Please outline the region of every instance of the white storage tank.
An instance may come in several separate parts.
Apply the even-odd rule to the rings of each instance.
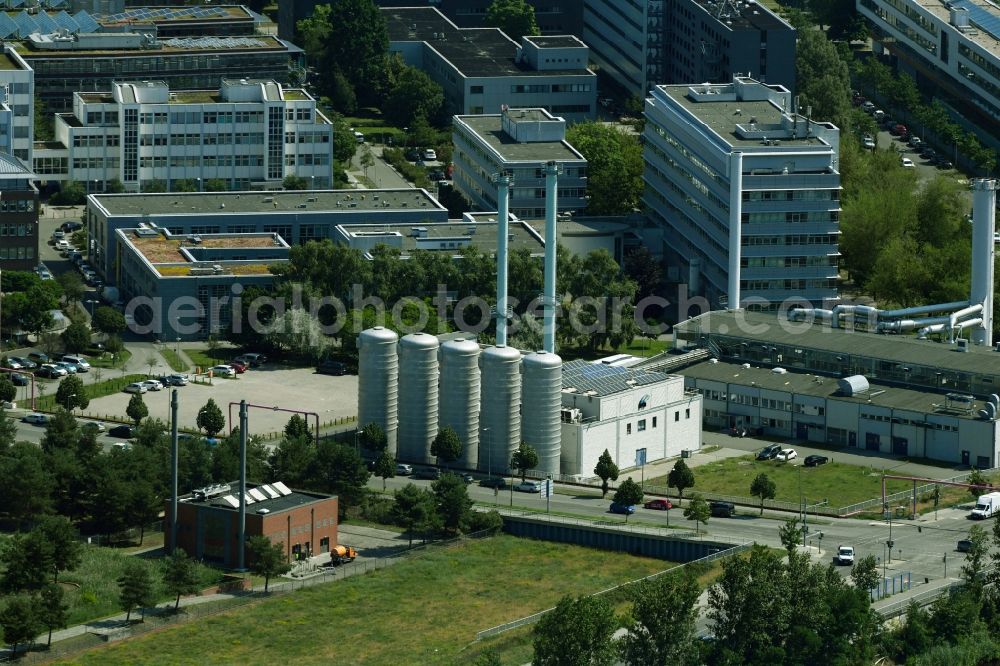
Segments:
[[[480,347],[474,340],[457,339],[444,342],[441,346],[439,356],[440,362],[439,411],[438,424],[439,430],[449,426],[457,433],[462,445],[462,453],[459,459],[450,464],[458,468],[476,469],[479,451],[480,379],[479,363]]]
[[[557,354],[541,351],[525,355],[522,362],[522,440],[536,449],[539,459],[538,470],[547,473],[556,474],[560,472],[561,439],[562,375],[562,360]]]
[[[382,426],[387,436],[389,452],[395,455],[397,451],[398,405],[398,384],[397,333],[383,327],[375,327],[364,331],[359,335],[357,343],[359,351],[358,408],[358,429],[373,422]]]
[[[484,349],[481,358],[483,399],[480,417],[481,452],[479,458],[479,470],[489,473],[502,473],[508,469],[512,453],[521,443],[521,379],[520,366],[522,357],[519,351],[513,348],[501,345]]]
[[[413,333],[402,338],[399,343],[399,426],[397,458],[402,461],[425,463],[433,463],[434,459],[430,452],[430,446],[438,431],[438,393],[439,371],[438,357],[439,341],[435,336],[425,333]]]

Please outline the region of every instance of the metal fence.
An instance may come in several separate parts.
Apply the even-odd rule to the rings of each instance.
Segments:
[[[836,509],[840,517],[869,510],[874,508],[880,512],[882,511],[882,498],[878,497]],[[904,500],[911,501],[915,490],[901,491],[886,495],[885,502],[890,505]],[[918,499],[922,496],[933,492],[938,483],[933,482],[917,486],[915,492]],[[972,470],[941,480],[947,482],[961,482],[966,481],[972,472]],[[987,477],[1000,471],[999,467],[979,471]]]
[[[759,508],[761,504],[760,498],[699,491],[698,494],[707,501],[723,501]],[[769,509],[800,513],[804,506],[797,502],[792,502],[773,500],[764,500],[763,505],[765,509]],[[809,503],[806,508],[808,513],[835,516],[838,509],[827,506],[827,502],[824,500],[817,503]],[[673,497],[679,497],[678,491],[668,487],[645,484],[643,493]],[[691,492],[687,495],[690,499]]]
[[[963,581],[955,581],[949,585],[939,587],[921,592],[906,599],[902,599],[882,607],[874,609],[882,618],[885,621],[905,614],[908,607],[914,603],[920,606],[928,605],[938,597],[949,593],[953,590],[964,585]]]
[[[699,564],[706,564],[722,558],[737,554],[749,548],[750,544],[744,543],[709,555],[705,557],[675,566],[647,576],[629,581],[595,593],[588,596],[598,596],[615,592],[645,581],[652,580],[666,574],[677,571],[689,566]],[[476,633],[476,640],[480,641],[520,627],[533,624],[540,620],[544,615],[552,611],[554,607]]]

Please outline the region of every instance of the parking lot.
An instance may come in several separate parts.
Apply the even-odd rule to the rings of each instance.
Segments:
[[[321,424],[357,414],[357,376],[351,375],[337,376],[317,375],[312,368],[294,369],[269,369],[265,367],[250,370],[234,379],[215,378],[212,385],[190,384],[177,388],[179,401],[179,423],[183,426],[195,427],[198,410],[212,397],[219,405],[227,419],[228,433],[229,403],[246,399],[251,405],[259,406],[249,410],[249,433],[256,434],[280,431],[292,414],[274,410],[275,407],[317,413]],[[90,414],[124,416],[130,395],[123,392],[93,400],[85,411]],[[164,390],[142,394],[151,416],[166,421],[169,412],[170,390]],[[238,425],[238,405],[232,408],[233,425]],[[309,416],[310,426],[315,421]]]

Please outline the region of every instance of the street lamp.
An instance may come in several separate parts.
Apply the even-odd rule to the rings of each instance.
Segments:
[[[91,320],[93,319],[94,315],[94,306],[98,301],[94,299],[87,299],[86,302],[90,307],[90,314]]]

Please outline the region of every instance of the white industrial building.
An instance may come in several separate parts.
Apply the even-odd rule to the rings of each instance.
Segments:
[[[702,397],[697,392],[685,390],[683,376],[627,368],[604,363],[575,360],[563,365],[561,470],[563,474],[591,476],[598,459],[606,448],[619,468],[633,467],[640,461],[649,462],[682,455],[683,451],[701,449]]]
[[[493,211],[498,209],[496,175],[506,173],[513,181],[510,191],[509,213],[520,218],[539,218],[545,215],[545,177],[542,168],[549,162],[554,162],[561,167],[556,208],[563,213],[586,208],[587,160],[565,140],[566,121],[560,117],[554,117],[543,108],[516,108],[503,110],[498,114],[455,116],[453,124],[453,160],[455,167],[453,178],[456,189],[468,199],[475,209]]]
[[[3,149],[12,153],[29,171],[32,167],[32,151],[34,136],[34,98],[35,94],[34,71],[12,46],[3,46],[3,51],[0,55],[0,87],[4,94],[0,102],[4,103],[10,115],[10,134],[3,140],[6,145]]]
[[[223,180],[228,189],[280,189],[285,176],[296,175],[307,179],[312,190],[330,187],[333,159],[332,124],[316,107],[316,101],[304,90],[284,87],[272,80],[224,80],[219,91],[171,91],[162,80],[112,84],[111,93],[74,93],[73,113],[55,114],[55,143],[36,148],[35,159],[45,180],[72,180],[86,185],[87,192],[103,192],[111,179],[118,179],[129,192],[143,191],[152,181],[162,183],[169,191],[177,181],[187,181],[202,190],[207,180]]]
[[[646,188],[643,199],[652,221],[664,230],[664,248],[669,278],[688,283],[689,293],[706,297],[713,308],[722,306],[773,309],[788,298],[818,304],[838,298],[840,179],[838,166],[839,130],[830,123],[812,121],[794,110],[792,95],[781,86],[766,85],[746,77],[734,77],[733,83],[686,86],[655,86],[645,105],[646,126],[643,134]]]

